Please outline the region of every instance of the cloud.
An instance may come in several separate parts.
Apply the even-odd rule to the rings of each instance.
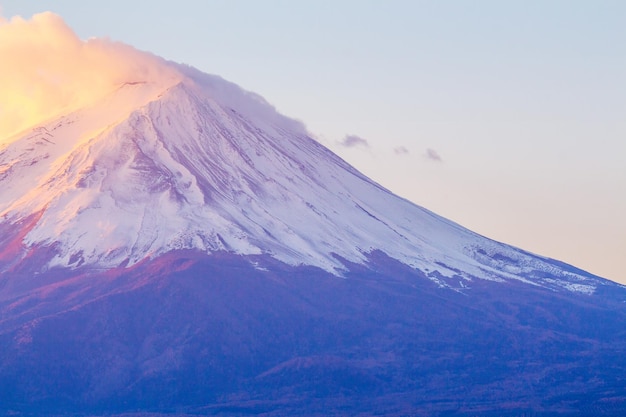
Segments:
[[[8,20],[0,16],[0,144],[11,135],[54,116],[86,106],[116,89],[125,82],[145,81],[152,82],[179,77],[178,72],[164,60],[148,53],[139,51],[127,45],[105,39],[92,38],[86,41],[80,40],[58,15],[48,12],[37,14],[27,20],[16,16]]]
[[[343,140],[339,142],[341,146],[348,147],[354,147],[358,146],[369,147],[369,144],[367,140],[363,138],[356,135],[346,135]]]
[[[399,146],[399,147],[394,148],[394,153],[398,155],[405,155],[410,153],[408,149],[407,148],[403,146]]]
[[[441,157],[438,153],[438,152],[433,149],[429,148],[428,148],[425,153],[424,156],[426,158],[433,161],[438,162],[443,162],[442,158]]]

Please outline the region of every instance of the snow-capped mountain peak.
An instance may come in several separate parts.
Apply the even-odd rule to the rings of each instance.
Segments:
[[[535,284],[560,286],[577,291],[592,292],[596,284],[593,279],[554,268],[549,261],[488,240],[403,199],[378,186],[310,137],[302,125],[277,113],[265,100],[220,78],[180,66],[181,80],[167,84],[135,82],[126,83],[95,105],[42,124],[0,150],[0,215],[4,222],[14,223],[38,214],[40,218],[22,239],[23,248],[54,247],[46,267],[125,267],[176,249],[194,249],[209,253],[225,251],[246,255],[267,255],[291,265],[312,265],[340,275],[347,262],[364,263],[377,250],[423,272],[441,285],[462,288],[472,279],[523,279]],[[557,274],[544,280],[546,270]]]

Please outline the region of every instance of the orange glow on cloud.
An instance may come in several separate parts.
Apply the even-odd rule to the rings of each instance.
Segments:
[[[139,51],[127,45],[105,39],[92,38],[86,41],[79,39],[60,17],[50,12],[34,15],[29,21],[17,16],[9,20],[0,17],[0,145],[8,142],[10,136],[52,117],[89,105],[117,88],[125,82],[159,82],[178,78],[178,72],[164,60],[148,53]]]

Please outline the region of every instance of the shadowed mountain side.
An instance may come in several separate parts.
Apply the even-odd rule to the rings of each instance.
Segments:
[[[493,283],[479,280],[469,294],[441,288],[409,268],[377,252],[367,266],[339,278],[312,267],[291,267],[268,257],[245,257],[219,253],[209,257],[193,252],[173,253],[118,274],[86,274],[100,292],[79,305],[15,325],[1,327],[0,392],[4,393],[0,414],[13,410],[36,414],[128,412],[138,410],[217,415],[261,414],[266,415],[363,414],[416,415],[519,415],[531,411],[538,415],[573,415],[583,409],[596,416],[626,412],[626,355],[626,309],[624,302],[567,292],[558,293],[520,283]],[[66,307],[81,290],[67,282],[56,286]],[[15,305],[2,301],[3,319]]]

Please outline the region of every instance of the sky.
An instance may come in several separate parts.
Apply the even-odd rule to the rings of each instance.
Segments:
[[[1,15],[7,18],[51,11],[59,15],[83,39],[106,37],[225,78],[263,96],[282,113],[302,121],[314,137],[371,178],[397,194],[490,238],[572,264],[593,273],[626,284],[626,91],[626,2],[620,0],[466,1],[271,0],[135,1],[79,2],[72,0],[0,0]],[[6,51],[0,61],[18,58]]]

